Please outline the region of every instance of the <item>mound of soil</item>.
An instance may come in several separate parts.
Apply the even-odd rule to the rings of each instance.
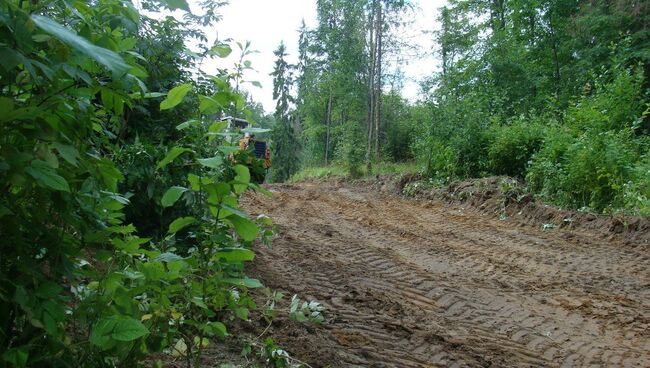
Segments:
[[[446,186],[431,189],[421,184],[419,175],[409,175],[398,178],[380,178],[377,187],[384,190],[397,193],[404,193],[404,188],[410,186],[411,193],[416,199],[439,200],[447,203],[461,205],[473,210],[497,216],[502,220],[524,225],[537,226],[550,230],[556,228],[560,228],[578,232],[585,231],[598,234],[605,239],[617,239],[628,245],[650,244],[650,218],[638,216],[628,216],[620,214],[608,215],[567,210],[544,204],[525,191],[524,183],[516,179],[503,176],[495,176],[484,178],[453,182]]]

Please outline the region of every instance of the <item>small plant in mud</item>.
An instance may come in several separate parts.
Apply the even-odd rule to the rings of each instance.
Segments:
[[[542,225],[542,230],[546,231],[547,230],[551,230],[557,227],[555,224],[551,223],[546,223]]]
[[[253,366],[257,367],[256,363],[272,367],[287,368],[310,367],[308,364],[290,356],[290,354],[275,343],[272,337],[263,338],[271,328],[274,322],[278,317],[283,316],[301,323],[322,323],[324,319],[323,313],[325,309],[321,304],[315,301],[302,301],[296,294],[292,298],[288,309],[278,308],[285,296],[282,292],[265,288],[263,291],[266,301],[263,308],[259,310],[262,317],[268,324],[264,330],[257,336],[253,338],[246,338],[244,344],[241,355],[250,363],[245,366]]]
[[[402,194],[407,195],[405,196],[413,197],[417,193],[419,188],[421,187],[421,183],[419,182],[412,182],[405,184],[405,185],[402,190]]]
[[[324,307],[319,303],[315,301],[305,301],[301,303],[301,299],[296,295],[294,295],[291,300],[291,305],[289,314],[291,318],[299,322],[307,322],[320,323],[324,322],[324,318],[322,312],[324,311]]]

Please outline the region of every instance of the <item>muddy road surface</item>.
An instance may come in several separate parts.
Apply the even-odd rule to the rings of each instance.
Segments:
[[[326,306],[326,322],[319,330],[318,339],[286,339],[289,351],[312,366],[357,367],[512,366],[611,366],[650,367],[650,251],[647,245],[630,246],[585,232],[525,226],[436,201],[417,201],[358,187],[306,184],[270,186],[273,199],[255,194],[244,201],[249,212],[269,214],[278,226],[278,235],[270,249],[260,246],[253,270],[266,285],[320,301]]]

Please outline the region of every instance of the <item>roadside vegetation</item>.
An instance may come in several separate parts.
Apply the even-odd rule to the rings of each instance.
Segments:
[[[200,74],[198,64],[209,58],[223,58],[234,50],[220,39],[209,43],[203,27],[217,23],[220,2],[204,1],[200,14],[193,14],[185,0],[132,2],[119,0],[81,1],[9,1],[0,3],[0,184],[0,367],[116,367],[161,366],[169,360],[186,367],[202,367],[206,348],[231,341],[239,342],[245,364],[284,367],[299,365],[266,334],[233,336],[232,327],[250,321],[253,312],[270,322],[280,314],[302,321],[322,321],[320,304],[294,298],[280,309],[282,294],[269,291],[258,307],[251,291],[262,287],[261,282],[246,275],[243,264],[254,259],[253,242],[269,243],[273,222],[266,216],[251,217],[240,208],[239,200],[246,191],[265,191],[251,180],[249,151],[238,150],[239,131],[230,130],[218,116],[236,114],[263,123],[259,106],[237,91],[242,84],[257,84],[243,78],[249,68],[250,44],[234,43],[242,61],[231,71],[225,68],[215,75]],[[183,17],[166,17],[157,12],[175,11]],[[185,43],[192,40],[197,46],[190,51]]]
[[[297,182],[314,179],[321,180],[335,178],[347,178],[356,179],[367,178],[378,175],[393,174],[401,175],[408,174],[417,174],[421,168],[419,164],[415,163],[390,163],[382,162],[375,166],[369,171],[364,167],[361,168],[352,175],[348,167],[341,164],[335,164],[327,166],[315,167],[308,167],[293,175],[289,180],[291,182]]]
[[[435,54],[440,60],[440,71],[421,81],[420,101],[410,103],[400,96],[401,70],[392,62],[410,49],[400,35],[418,4],[405,1],[372,0],[368,2],[318,0],[318,26],[300,29],[298,64],[291,66],[295,77],[283,81],[293,86],[291,121],[301,144],[294,146],[304,170],[293,178],[340,173],[342,167],[353,177],[373,172],[384,162],[417,162],[424,177],[438,183],[503,174],[525,180],[529,189],[545,201],[568,208],[600,212],[622,212],[650,215],[650,111],[648,102],[650,39],[648,32],[650,5],[640,1],[469,1],[451,0],[440,10],[437,21],[439,28],[432,36],[436,43]]]

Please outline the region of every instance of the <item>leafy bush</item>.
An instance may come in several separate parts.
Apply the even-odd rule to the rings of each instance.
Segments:
[[[364,145],[359,143],[365,141],[360,137],[363,137],[363,132],[359,124],[351,124],[351,126],[343,131],[343,137],[336,148],[336,153],[337,161],[346,168],[351,178],[360,178],[363,174],[363,165],[366,152]]]
[[[527,165],[532,155],[538,151],[541,146],[544,139],[546,127],[539,121],[526,119],[521,117],[508,125],[494,125],[487,133],[489,143],[488,152],[489,168],[492,173],[500,175],[507,175],[515,177],[519,177],[523,176]]]
[[[558,140],[552,141],[535,156],[527,175],[527,179],[533,189],[537,190],[546,198],[564,206],[575,208],[588,208],[599,211],[625,207],[624,188],[628,182],[638,179],[634,174],[634,164],[646,144],[635,138],[629,129],[617,132],[584,133],[572,140],[562,147]]]
[[[644,157],[634,166],[632,179],[624,185],[624,195],[625,207],[628,211],[645,216],[650,216],[650,154],[646,153]]]

